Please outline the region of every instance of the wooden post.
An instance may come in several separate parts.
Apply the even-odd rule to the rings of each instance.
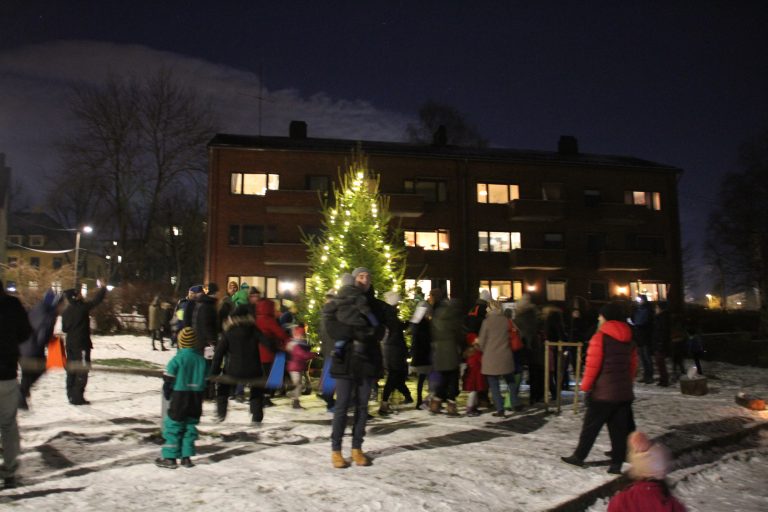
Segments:
[[[545,351],[544,368],[545,372],[544,377],[544,395],[545,411],[548,412],[549,404],[549,348],[551,342],[545,340]]]
[[[574,409],[574,413],[578,413],[578,397],[581,375],[581,362],[582,342],[545,341],[545,395],[544,399],[545,403],[545,409],[548,413],[549,399],[549,380],[550,375],[549,353],[551,348],[557,347],[557,362],[556,366],[557,376],[557,397],[556,401],[557,407],[557,411],[559,414],[561,405],[562,371],[563,358],[562,356],[563,348],[568,347],[577,348],[577,357],[575,381]]]

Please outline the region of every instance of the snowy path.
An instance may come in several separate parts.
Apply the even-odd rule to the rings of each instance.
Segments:
[[[278,406],[267,409],[262,427],[250,426],[247,405],[233,402],[225,424],[212,423],[213,404],[206,402],[194,469],[162,470],[151,463],[159,455],[160,381],[154,377],[94,371],[86,392],[93,405],[75,408],[66,403],[63,373],[53,372],[44,376],[33,389],[32,410],[19,415],[22,437],[21,478],[25,486],[0,492],[0,505],[11,510],[221,510],[368,510],[451,511],[472,509],[533,511],[547,510],[615,479],[606,473],[607,462],[602,452],[610,446],[606,433],[601,434],[584,470],[565,465],[558,458],[574,449],[582,417],[566,407],[558,417],[535,408],[502,420],[485,415],[475,418],[449,418],[407,408],[389,418],[370,421],[364,448],[375,458],[373,467],[332,470],[329,461],[330,416],[315,396],[302,397],[304,412],[290,409],[286,398],[277,399]],[[707,368],[720,379],[711,381],[712,394],[702,397],[682,396],[677,389],[638,385],[635,413],[638,426],[682,454],[670,479],[690,511],[768,510],[768,430],[721,447],[711,442],[768,422],[768,412],[754,413],[736,405],[732,397],[741,390],[768,396],[768,370],[714,364]],[[95,338],[94,360],[127,357],[163,364],[172,352],[151,352],[147,338],[120,336]],[[589,510],[605,510],[605,501],[600,501]]]

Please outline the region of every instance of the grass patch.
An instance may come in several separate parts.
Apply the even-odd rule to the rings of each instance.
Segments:
[[[153,369],[158,369],[163,367],[155,363],[150,362],[138,359],[128,358],[113,358],[111,359],[94,359],[91,364],[119,368],[130,368]]]

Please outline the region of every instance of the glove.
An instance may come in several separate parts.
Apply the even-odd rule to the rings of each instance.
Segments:
[[[340,340],[336,341],[334,345],[333,356],[343,360],[344,354],[347,342],[346,340]]]
[[[170,400],[173,389],[174,382],[176,378],[168,376],[164,376],[163,379],[164,380],[162,389],[163,395],[166,400]]]

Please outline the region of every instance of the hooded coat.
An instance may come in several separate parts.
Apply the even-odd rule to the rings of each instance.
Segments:
[[[487,315],[481,326],[477,341],[479,348],[483,353],[481,370],[483,375],[499,376],[512,374],[515,370],[514,358],[510,343],[509,321],[500,309],[488,311]]]
[[[52,337],[57,316],[56,310],[60,300],[60,296],[58,296],[51,290],[49,290],[42,301],[33,307],[29,314],[29,321],[32,327],[32,333],[20,346],[20,355],[27,358],[41,359],[45,360],[45,351],[48,343]]]
[[[217,343],[212,362],[212,374],[217,375],[222,372],[227,376],[244,383],[263,376],[263,371],[261,363],[260,349],[263,338],[262,334],[256,325],[254,317],[250,313],[247,306],[240,306],[224,321],[222,339]]]
[[[435,306],[431,323],[432,356],[433,356],[432,366],[434,371],[450,371],[458,369],[462,361],[462,353],[465,346],[465,341],[463,331],[463,318],[458,303],[454,300],[444,301]]]
[[[603,323],[590,341],[587,352],[584,375],[582,381],[581,390],[585,392],[591,392],[591,398],[596,401],[617,402],[630,401],[634,399],[633,386],[638,364],[638,358],[636,346],[632,342],[632,331],[626,323],[621,321],[611,320]]]
[[[289,337],[285,331],[279,324],[276,319],[275,312],[275,305],[273,301],[269,299],[262,299],[257,302],[256,307],[256,325],[261,332],[263,337],[262,341],[259,345],[260,357],[262,363],[273,363],[276,350],[284,350]]]

